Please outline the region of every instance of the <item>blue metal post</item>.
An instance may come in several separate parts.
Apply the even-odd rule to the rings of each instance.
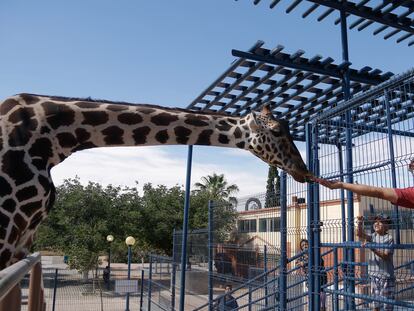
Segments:
[[[314,224],[313,231],[314,240],[313,238],[314,259],[315,267],[314,271],[315,273],[314,280],[315,296],[314,309],[319,310],[321,306],[320,296],[321,288],[320,282],[321,278],[320,272],[321,274],[320,237],[320,216],[319,193],[319,184],[314,184],[313,189],[314,193],[313,212],[313,220]],[[317,128],[315,125],[312,132],[313,158],[313,173],[318,177],[320,173],[319,171],[318,148],[318,133]]]
[[[131,251],[131,247],[132,246],[128,245],[128,270],[127,274],[128,280],[130,280],[131,270],[131,256],[132,252]],[[129,308],[129,292],[127,292],[126,295],[126,311],[130,311]]]
[[[181,268],[180,291],[180,305],[179,310],[184,311],[185,307],[185,277],[186,273],[187,253],[187,246],[188,224],[189,213],[190,197],[191,177],[192,155],[193,147],[191,144],[188,148],[187,168],[186,185],[185,201],[184,210],[183,221],[182,236],[182,240],[181,263]]]
[[[249,282],[248,289],[248,311],[252,311],[252,293],[253,287],[251,282]],[[248,279],[250,280],[252,279],[251,272],[251,267],[248,267]]]
[[[334,254],[333,252],[334,259],[333,257],[334,263],[334,290],[337,292],[333,294],[333,310],[335,311],[339,311],[339,302],[337,293],[339,289],[339,283],[338,262],[338,249],[336,248],[334,248]]]
[[[213,311],[213,259],[214,261],[213,254],[214,241],[213,238],[213,230],[214,226],[213,221],[213,201],[209,200],[208,205],[208,293],[209,311]]]
[[[176,283],[176,272],[177,268],[176,259],[176,231],[174,227],[173,232],[173,246],[172,263],[172,267],[171,285],[171,304],[172,310],[175,310]]]
[[[153,266],[152,259],[152,255],[150,255],[149,271],[148,284],[148,303],[147,310],[150,311],[151,311],[152,295],[152,270]]]
[[[393,141],[393,137],[391,119],[391,112],[389,100],[387,91],[385,89],[384,94],[384,98],[386,107],[387,117],[388,138],[389,152],[390,157],[391,169],[392,187],[395,188],[397,187],[396,177],[395,160],[394,148]],[[393,223],[395,226],[394,228],[396,232],[396,244],[400,244],[400,236],[399,213],[399,209],[397,205],[394,205],[393,214]]]
[[[141,280],[140,297],[140,309],[138,310],[143,311],[143,303],[144,287],[144,270],[142,266],[141,275]]]
[[[342,230],[342,242],[346,242],[346,222],[345,201],[345,194],[344,189],[340,189],[340,194],[341,210]],[[340,181],[344,182],[344,178],[343,173],[344,175],[343,160],[342,147],[341,145],[337,145],[338,151],[338,161],[340,177]]]
[[[351,112],[348,110],[345,115],[346,131],[346,170],[347,176],[346,181],[349,183],[353,183],[352,167],[352,130],[351,125],[352,119]],[[347,203],[347,215],[348,219],[347,230],[347,235],[348,241],[354,241],[354,210],[353,193],[350,191],[346,191]],[[347,30],[346,11],[340,10],[342,49],[343,61],[349,62],[348,43]],[[355,293],[354,268],[350,266],[346,269],[348,278],[346,291],[351,294]],[[343,77],[343,85],[344,99],[346,100],[350,99],[350,88],[349,69],[346,67]],[[345,308],[348,310],[355,310],[355,300],[352,296],[347,296]],[[347,260],[350,262],[354,262],[355,253],[353,249],[349,249]]]
[[[265,289],[265,306],[267,309],[268,303],[268,281],[267,270],[268,272],[267,265],[267,260],[268,262],[267,253],[267,245],[264,245],[264,277]]]
[[[280,195],[281,215],[280,219],[281,235],[281,244],[280,283],[279,289],[280,295],[280,310],[283,311],[287,310],[287,177],[286,172],[283,171],[280,178]]]
[[[307,231],[309,248],[308,253],[308,303],[310,311],[316,311],[314,308],[315,304],[314,293],[314,275],[313,271],[314,265],[314,260],[313,247],[314,243],[313,234],[313,225],[314,227],[313,218],[314,188],[314,183],[308,183],[307,196]],[[306,151],[307,165],[310,170],[314,169],[313,168],[313,160],[312,127],[311,123],[306,124],[306,129],[305,133],[306,137]]]
[[[57,286],[58,278],[58,269],[55,269],[54,285],[53,292],[52,310],[53,311],[55,311],[56,299]]]

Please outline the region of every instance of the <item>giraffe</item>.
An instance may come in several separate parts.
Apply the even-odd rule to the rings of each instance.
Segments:
[[[50,170],[74,152],[90,148],[106,146],[192,145],[207,145],[237,148],[248,150],[268,164],[277,166],[287,171],[296,181],[303,182],[310,175],[291,136],[286,121],[274,119],[269,109],[265,107],[261,113],[251,113],[243,117],[230,116],[225,114],[196,112],[178,108],[167,108],[151,105],[140,105],[107,101],[28,94],[19,94],[8,98],[0,104],[0,270],[26,256],[33,240],[36,228],[47,215],[55,199],[55,189],[50,174]]]

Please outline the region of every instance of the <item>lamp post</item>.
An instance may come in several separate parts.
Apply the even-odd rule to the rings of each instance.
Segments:
[[[107,235],[106,239],[109,244],[108,257],[108,275],[107,288],[109,291],[110,287],[111,266],[110,268],[111,261],[111,244],[114,239],[113,235]]]
[[[128,247],[128,280],[130,280],[130,276],[131,256],[132,255],[131,248],[135,243],[135,239],[132,236],[128,236],[125,241],[125,242]],[[124,311],[129,311],[129,292],[127,292],[126,295],[126,310]]]

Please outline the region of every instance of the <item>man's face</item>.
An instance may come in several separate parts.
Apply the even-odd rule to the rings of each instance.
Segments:
[[[377,234],[382,235],[384,235],[386,232],[388,228],[388,225],[384,223],[380,220],[379,219],[375,221],[374,226],[374,230]]]
[[[408,166],[408,170],[413,174],[414,174],[414,159],[412,159]]]
[[[308,249],[308,242],[304,241],[301,243],[301,249],[304,250]]]
[[[232,290],[230,286],[226,286],[225,291],[225,293],[228,293]]]

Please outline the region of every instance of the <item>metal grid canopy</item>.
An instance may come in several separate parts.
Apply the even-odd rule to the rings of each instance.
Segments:
[[[315,116],[331,108],[343,99],[342,78],[344,70],[348,68],[351,82],[351,94],[355,94],[361,91],[369,89],[371,85],[376,85],[390,78],[393,74],[389,72],[382,74],[382,70],[365,67],[359,70],[351,69],[349,61],[334,65],[334,61],[331,57],[324,58],[319,55],[308,58],[303,57],[304,51],[300,50],[292,54],[283,53],[283,46],[278,46],[272,50],[262,48],[263,42],[259,41],[247,52],[233,50],[232,54],[238,57],[225,72],[192,102],[187,108],[194,110],[227,113],[233,115],[243,116],[253,110],[258,110],[268,103],[274,115],[278,118],[283,118],[289,122],[292,135],[295,140],[305,141],[305,124]]]
[[[320,13],[316,20],[320,22],[335,11],[344,11],[348,17],[352,17],[352,21],[349,21],[349,29],[357,28],[359,32],[365,29],[372,24],[376,25],[372,35],[377,35],[385,31],[384,39],[386,40],[398,34],[397,43],[404,41],[414,35],[414,0],[360,0],[356,1],[344,0],[289,0],[290,4],[286,9],[286,13],[290,13],[301,3],[307,4],[307,8],[302,15],[302,18],[306,18],[312,13],[319,9]],[[282,0],[271,0],[269,6],[272,10]],[[408,42],[408,46],[414,46],[414,39]],[[262,0],[252,0],[255,5],[259,4]],[[340,24],[340,18],[335,19],[335,25]]]

